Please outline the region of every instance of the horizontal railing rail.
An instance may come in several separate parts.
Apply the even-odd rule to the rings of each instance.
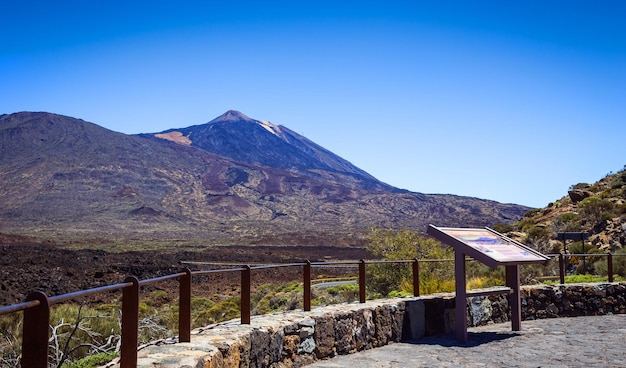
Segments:
[[[59,303],[70,300],[93,295],[109,291],[114,291],[122,289],[126,287],[132,286],[132,283],[120,283],[118,284],[108,285],[85,290],[78,291],[60,295],[48,297],[48,303],[52,305],[53,304]]]
[[[258,272],[278,268],[302,268],[303,296],[303,311],[311,311],[311,268],[340,267],[358,268],[359,303],[366,303],[366,266],[378,264],[412,264],[413,292],[414,296],[420,296],[420,282],[419,275],[420,263],[453,261],[453,259],[413,259],[411,260],[355,260],[322,262],[299,262],[279,264],[245,264],[192,261],[185,261],[180,263],[192,265],[209,265],[226,266],[230,268],[191,271],[187,269],[177,273],[141,280],[134,277],[128,277],[121,283],[109,285],[48,297],[42,292],[37,291],[29,294],[24,302],[0,307],[0,315],[23,312],[22,349],[21,367],[48,368],[48,349],[50,314],[50,305],[107,292],[122,291],[122,302],[120,368],[134,368],[137,364],[137,357],[140,287],[154,284],[165,281],[177,279],[179,284],[179,342],[191,342],[191,305],[193,276],[203,276],[231,272],[239,272],[241,280],[240,324],[250,324],[251,315],[251,275],[253,271]],[[606,256],[608,261],[608,281],[613,282],[612,265],[613,254],[556,254],[550,256],[554,259],[558,259],[560,283],[564,283],[565,267],[565,257],[599,257]]]

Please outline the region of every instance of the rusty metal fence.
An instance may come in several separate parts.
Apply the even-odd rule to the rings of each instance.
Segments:
[[[588,257],[606,257],[607,261],[607,274],[608,282],[614,282],[613,265],[613,261],[614,255],[610,253],[590,254],[564,254],[560,253],[555,255],[550,255],[551,257],[558,258],[559,267],[559,280],[561,284],[565,284],[565,278],[567,263],[565,259],[573,257],[580,257],[584,260]],[[618,254],[617,256],[626,256],[626,254]],[[582,273],[586,273],[585,269]]]
[[[178,333],[180,342],[191,342],[191,314],[192,282],[193,276],[230,272],[239,272],[241,280],[240,320],[242,324],[251,324],[251,289],[252,271],[275,268],[290,267],[302,267],[303,295],[303,311],[311,311],[311,267],[346,266],[358,268],[359,303],[366,303],[366,265],[377,264],[410,264],[412,269],[413,296],[420,296],[420,262],[445,261],[447,260],[369,260],[329,262],[309,262],[250,266],[194,271],[185,269],[178,273],[139,281],[136,277],[128,277],[121,283],[49,297],[42,292],[36,291],[29,294],[24,302],[8,306],[0,307],[0,316],[23,311],[22,350],[21,366],[31,368],[48,368],[49,345],[50,305],[105,292],[122,290],[120,368],[129,368],[137,366],[140,288],[167,280],[177,279],[179,284],[179,300]],[[565,269],[564,255],[553,255],[559,260],[560,282],[564,283]],[[613,282],[611,254],[591,254],[582,256],[608,256],[608,281]]]

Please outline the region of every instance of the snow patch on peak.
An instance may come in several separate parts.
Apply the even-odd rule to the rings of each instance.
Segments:
[[[259,125],[271,133],[279,137],[280,137],[280,130],[279,126],[277,126],[268,121],[265,121],[261,120],[263,121],[258,121]]]

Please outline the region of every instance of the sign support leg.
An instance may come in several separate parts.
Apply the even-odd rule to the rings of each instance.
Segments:
[[[520,281],[519,276],[520,272],[520,265],[511,265],[506,267],[506,274],[507,286],[510,287],[512,292],[509,297],[509,303],[511,314],[511,322],[513,331],[521,331],[521,304]]]
[[[460,342],[467,342],[467,325],[466,318],[467,301],[466,297],[465,262],[465,254],[460,250],[455,250],[455,287],[456,291],[455,302],[455,315],[456,339]]]

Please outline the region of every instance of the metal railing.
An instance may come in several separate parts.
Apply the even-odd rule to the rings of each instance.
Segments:
[[[311,311],[311,267],[344,265],[358,267],[359,302],[365,303],[366,299],[365,268],[366,264],[386,263],[390,261],[362,261],[328,262],[308,262],[236,267],[231,268],[193,271],[186,269],[181,272],[140,281],[135,277],[127,277],[124,282],[50,297],[39,291],[31,292],[23,303],[0,307],[0,316],[23,311],[21,367],[48,368],[48,348],[51,305],[75,299],[111,291],[122,291],[120,368],[133,368],[137,366],[140,288],[149,285],[173,279],[179,279],[179,307],[178,326],[179,342],[191,342],[191,312],[192,280],[193,276],[230,272],[240,272],[241,282],[241,292],[240,319],[242,324],[251,324],[251,287],[252,271],[288,267],[302,267],[303,287],[303,310]],[[391,261],[396,263],[413,263],[414,278],[414,295],[419,296],[419,260]]]
[[[566,259],[572,257],[578,257],[582,258],[584,263],[585,257],[607,257],[607,276],[608,282],[614,282],[613,267],[613,256],[626,256],[626,254],[622,254],[614,255],[611,253],[587,254],[586,253],[578,254],[572,254],[568,253],[566,254],[560,253],[558,254],[550,254],[549,256],[554,258],[558,258],[559,267],[559,280],[561,284],[565,284],[566,264]],[[584,269],[582,273],[586,273],[586,269]]]
[[[191,342],[191,305],[193,276],[208,275],[229,272],[240,272],[241,284],[240,324],[251,324],[251,290],[252,272],[268,269],[290,267],[302,267],[303,295],[303,311],[311,311],[311,267],[345,266],[358,268],[359,303],[366,303],[366,266],[374,264],[411,264],[413,289],[414,296],[420,296],[420,262],[430,262],[453,261],[440,259],[436,260],[412,260],[369,260],[329,262],[305,262],[297,263],[244,266],[218,269],[192,271],[186,268],[178,273],[139,281],[136,277],[127,277],[124,282],[50,297],[39,291],[30,293],[24,302],[8,306],[0,307],[0,316],[23,311],[22,352],[21,366],[32,368],[48,368],[48,348],[50,317],[50,305],[92,295],[113,291],[122,290],[120,368],[134,368],[137,364],[140,288],[168,280],[177,279],[179,283],[179,305],[178,330],[180,342]],[[608,281],[613,282],[611,254],[587,254],[575,256],[608,256]],[[564,256],[560,254],[552,256],[559,259],[560,281],[564,284]],[[187,262],[191,264],[202,264],[202,262]]]

